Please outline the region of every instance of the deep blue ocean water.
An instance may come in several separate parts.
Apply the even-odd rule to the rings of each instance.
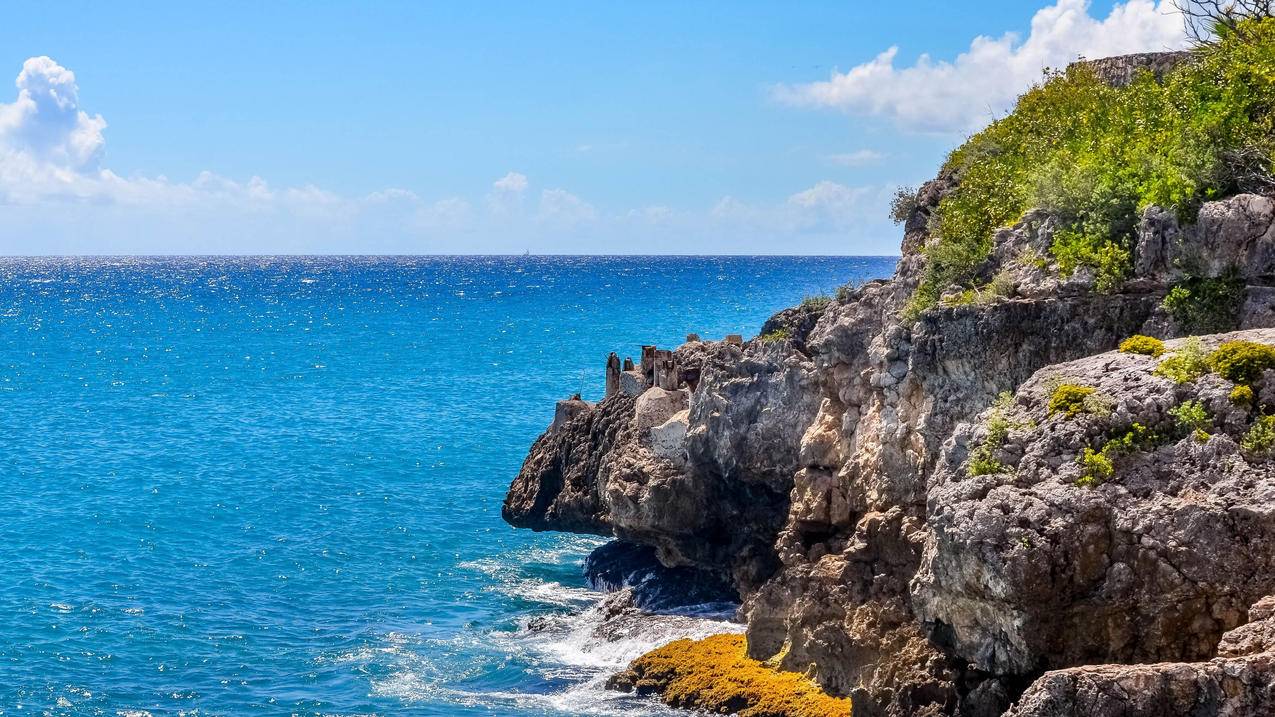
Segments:
[[[607,352],[635,355],[641,342],[673,347],[688,333],[754,335],[769,313],[848,282],[890,275],[893,258],[508,258],[13,259],[0,261],[0,472],[0,714],[143,715],[369,714],[464,715],[659,714],[657,705],[603,691],[600,680],[640,652],[673,637],[738,628],[714,619],[666,618],[617,643],[593,637],[595,595],[580,577],[580,561],[599,539],[515,531],[500,521],[500,502],[527,449],[551,418],[554,401],[578,391],[597,399]]]

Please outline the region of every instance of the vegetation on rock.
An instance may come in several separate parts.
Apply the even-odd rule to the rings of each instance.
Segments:
[[[1275,457],[1275,415],[1267,415],[1258,418],[1241,441],[1241,449],[1250,457],[1258,460]]]
[[[1192,381],[1209,372],[1209,363],[1198,338],[1193,337],[1188,339],[1182,348],[1160,362],[1154,371],[1156,375],[1162,376],[1180,384]]]
[[[1235,383],[1250,383],[1260,378],[1265,369],[1275,369],[1275,346],[1249,341],[1230,341],[1220,345],[1207,359],[1209,367],[1220,376]]]
[[[1052,391],[1048,406],[1048,415],[1052,416],[1058,413],[1062,413],[1069,417],[1073,417],[1089,410],[1089,400],[1096,392],[1096,388],[1075,384],[1061,383]]]
[[[1175,209],[1182,219],[1190,219],[1202,202],[1248,190],[1255,181],[1270,182],[1275,129],[1275,113],[1269,100],[1275,88],[1275,19],[1245,19],[1243,37],[1233,34],[1198,52],[1196,60],[1169,73],[1161,82],[1146,71],[1124,88],[1105,84],[1084,63],[1047,75],[1044,81],[1021,97],[1014,111],[969,139],[949,156],[945,166],[960,182],[939,204],[931,228],[936,239],[926,245],[927,270],[904,315],[916,315],[935,304],[950,285],[972,286],[980,265],[992,252],[994,231],[1017,222],[1032,207],[1044,208],[1059,221],[1050,251],[1063,275],[1085,266],[1094,273],[1098,291],[1114,290],[1131,272],[1134,231],[1143,209],[1152,206]]]
[[[1164,353],[1166,349],[1163,341],[1157,338],[1141,335],[1135,335],[1119,343],[1119,352],[1147,355],[1154,357],[1158,357]]]
[[[803,675],[779,670],[747,657],[745,639],[743,635],[723,634],[699,640],[681,639],[650,652],[636,659],[626,671],[612,678],[611,686],[646,694],[657,693],[663,702],[674,707],[747,717],[850,717],[852,711],[850,699],[832,697]]]
[[[1207,429],[1212,428],[1212,419],[1200,401],[1196,400],[1188,400],[1168,411],[1175,419],[1179,428],[1192,434],[1198,440],[1202,442],[1208,439],[1209,435]]]
[[[1229,400],[1234,404],[1240,406],[1247,406],[1252,404],[1255,399],[1255,395],[1251,387],[1242,384],[1234,387],[1229,395]]]
[[[782,342],[792,337],[792,331],[787,327],[782,327],[761,335],[757,338],[764,343]]]
[[[1196,334],[1211,333],[1227,330],[1234,326],[1243,301],[1244,293],[1244,281],[1232,273],[1228,275],[1214,278],[1189,278],[1174,285],[1163,300],[1162,305],[1185,332]]]

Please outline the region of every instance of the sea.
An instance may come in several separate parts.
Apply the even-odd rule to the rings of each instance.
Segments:
[[[617,637],[599,638],[601,595],[586,586],[580,563],[602,538],[515,530],[500,520],[501,499],[533,440],[549,425],[555,401],[577,393],[600,399],[607,353],[636,356],[644,342],[672,348],[693,331],[703,337],[753,336],[771,313],[845,284],[891,275],[893,257],[525,257],[10,258],[0,264],[0,714],[79,715],[667,715],[655,701],[606,691],[604,679],[641,653],[676,638],[742,630],[728,611],[648,616]]]

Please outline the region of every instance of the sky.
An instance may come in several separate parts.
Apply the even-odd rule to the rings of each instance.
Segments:
[[[384,2],[73,3],[52,1],[9,5],[0,32],[0,254],[897,254],[901,232],[888,220],[888,200],[898,186],[914,186],[933,176],[948,151],[1009,108],[1049,68],[1083,58],[1184,47],[1183,25],[1168,1],[1015,0],[876,2]]]

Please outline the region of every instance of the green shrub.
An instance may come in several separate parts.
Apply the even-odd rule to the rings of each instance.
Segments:
[[[1222,344],[1208,356],[1208,364],[1211,369],[1227,380],[1237,383],[1251,383],[1260,378],[1264,370],[1275,368],[1275,346],[1249,341],[1230,341]]]
[[[1186,341],[1183,347],[1161,361],[1154,370],[1155,374],[1168,378],[1178,384],[1188,383],[1209,372],[1209,363],[1198,338],[1192,337]]]
[[[968,465],[968,473],[971,477],[999,473],[1006,470],[1006,466],[994,458],[992,450],[986,443],[972,450]]]
[[[1238,314],[1244,298],[1244,281],[1235,276],[1233,272],[1225,276],[1216,278],[1193,278],[1180,282],[1172,287],[1162,302],[1163,306],[1185,332],[1198,334],[1222,332],[1234,328],[1238,322]]]
[[[1063,413],[1070,418],[1078,414],[1086,411],[1089,398],[1096,393],[1096,389],[1088,386],[1064,383],[1057,386],[1052,392],[1048,406],[1048,415],[1052,416],[1058,413]]]
[[[1275,453],[1275,415],[1260,416],[1241,441],[1241,449],[1251,458],[1260,459],[1271,458]]]
[[[1125,433],[1106,442],[1101,449],[1101,453],[1110,458],[1122,454],[1128,454],[1137,451],[1151,448],[1158,444],[1164,438],[1160,434],[1152,431],[1142,424],[1135,422]]]
[[[1143,335],[1135,335],[1123,341],[1119,346],[1119,352],[1147,355],[1154,357],[1158,357],[1166,351],[1164,343],[1159,339]]]
[[[761,335],[757,338],[764,343],[772,343],[785,341],[792,337],[791,329],[787,327],[782,327]]]
[[[813,311],[822,311],[832,303],[832,297],[825,295],[817,295],[804,298],[798,307],[804,310]]]
[[[1010,420],[1006,413],[1012,407],[1013,397],[1009,392],[1002,392],[994,403],[987,422],[985,440],[971,452],[968,467],[969,476],[978,476],[1003,472],[1008,469],[1004,464],[994,458],[994,451],[1004,445],[1011,431],[1024,425]]]
[[[1082,468],[1082,475],[1077,484],[1086,487],[1096,486],[1114,475],[1114,465],[1111,459],[1099,451],[1095,451],[1091,448],[1086,447],[1079,458],[1079,462]]]
[[[1235,386],[1229,394],[1229,400],[1234,404],[1240,406],[1249,406],[1253,404],[1255,397],[1252,388],[1246,385],[1241,384]]]
[[[917,207],[917,191],[914,187],[900,186],[895,191],[890,203],[890,216],[895,224],[904,224]]]
[[[1199,440],[1203,441],[1207,439],[1209,435],[1207,429],[1212,428],[1212,420],[1202,403],[1196,400],[1188,400],[1168,411],[1175,419],[1180,429],[1190,432]]]
[[[835,296],[836,300],[840,302],[848,302],[857,288],[853,281],[850,281],[837,288]]]
[[[1014,111],[970,138],[950,155],[944,167],[959,179],[958,185],[942,199],[931,222],[935,240],[926,246],[927,269],[904,315],[916,318],[954,284],[967,286],[991,251],[993,232],[1018,221],[1030,207],[1043,207],[1061,222],[1050,251],[1064,273],[1086,265],[1096,271],[1098,290],[1112,290],[1129,274],[1135,227],[1142,209],[1152,205],[1175,209],[1184,220],[1192,217],[1201,202],[1237,193],[1254,166],[1269,176],[1275,123],[1271,99],[1275,92],[1275,20],[1244,20],[1244,42],[1229,36],[1199,52],[1196,61],[1176,69],[1159,82],[1147,71],[1118,89],[1101,82],[1089,67],[1080,65],[1046,75],[1042,83],[1021,96]]]

